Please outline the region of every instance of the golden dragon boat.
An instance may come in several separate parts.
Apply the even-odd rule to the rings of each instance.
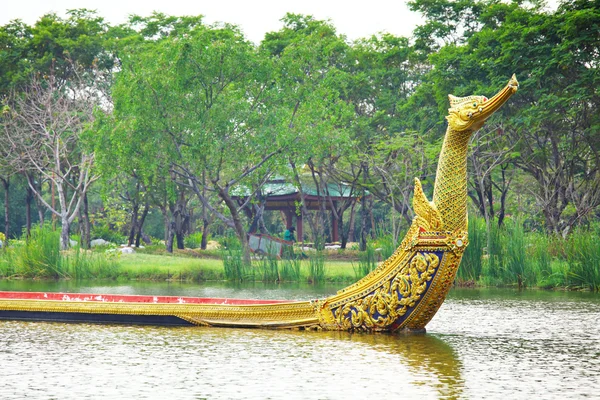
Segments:
[[[393,255],[364,278],[323,300],[301,301],[246,300],[161,296],[136,296],[52,293],[0,292],[0,319],[101,322],[114,323],[170,325],[192,324],[202,326],[373,331],[423,331],[445,299],[452,285],[464,251],[468,243],[467,220],[467,156],[469,140],[474,132],[517,91],[518,83],[514,75],[507,85],[491,99],[481,96],[455,97],[451,95],[447,129],[439,158],[432,203],[426,198],[419,180],[415,179],[413,206],[416,216],[404,239]]]

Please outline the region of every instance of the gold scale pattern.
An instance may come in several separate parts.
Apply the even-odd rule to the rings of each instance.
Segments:
[[[434,189],[433,203],[428,201],[417,178],[413,203],[416,216],[405,238],[392,256],[364,278],[324,300],[256,305],[182,304],[147,304],[27,300],[0,300],[0,310],[94,313],[138,315],[172,315],[197,325],[273,328],[286,328],[383,331],[390,330],[421,330],[433,317],[443,302],[453,282],[468,240],[467,233],[467,151],[470,137],[517,89],[518,83],[513,75],[507,86],[489,101],[481,96],[458,97],[451,96],[447,130],[440,156]]]

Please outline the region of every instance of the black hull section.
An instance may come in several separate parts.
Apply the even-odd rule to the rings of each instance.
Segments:
[[[195,326],[189,322],[174,316],[164,315],[134,315],[83,313],[59,312],[15,311],[3,310],[0,313],[0,320],[42,321],[47,322],[78,323],[118,324],[129,325],[175,326]]]

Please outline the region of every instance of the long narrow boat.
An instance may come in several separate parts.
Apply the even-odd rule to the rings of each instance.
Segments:
[[[404,239],[393,255],[364,278],[327,299],[310,301],[276,301],[196,298],[163,296],[128,296],[83,294],[0,292],[0,319],[72,321],[169,325],[192,324],[202,326],[383,331],[423,331],[443,302],[453,282],[464,251],[468,244],[467,223],[467,154],[469,140],[474,132],[517,91],[518,83],[514,75],[507,85],[489,100],[485,96],[449,97],[451,106],[447,117],[448,125],[439,160],[432,203],[425,197],[419,180],[415,179],[413,206],[416,216]]]

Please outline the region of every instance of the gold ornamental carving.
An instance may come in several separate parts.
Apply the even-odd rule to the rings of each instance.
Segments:
[[[431,280],[440,262],[439,257],[433,253],[423,253],[419,252],[394,276],[392,280],[385,283],[371,294],[359,299],[349,302],[338,308],[334,313],[335,320],[341,329],[381,330],[393,324],[420,300],[427,287],[427,283]]]

